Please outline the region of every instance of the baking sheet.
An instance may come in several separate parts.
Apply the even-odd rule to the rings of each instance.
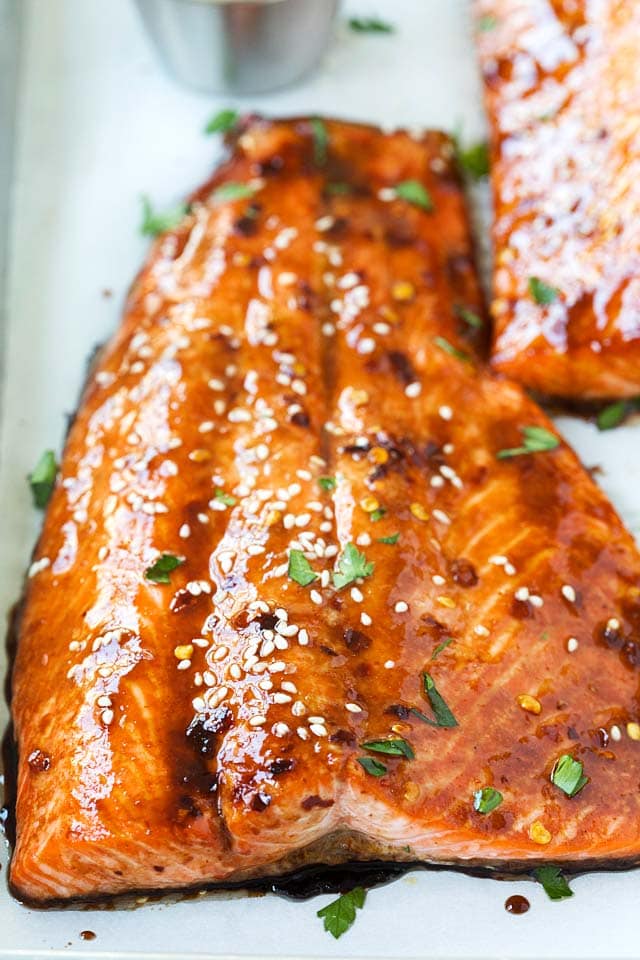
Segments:
[[[146,191],[159,207],[169,206],[205,177],[218,157],[219,142],[200,133],[206,120],[218,107],[231,105],[277,114],[320,112],[396,125],[455,127],[461,122],[471,140],[484,132],[478,81],[472,51],[467,0],[349,0],[344,13],[377,14],[397,24],[395,36],[358,36],[340,26],[321,72],[294,89],[270,96],[233,101],[188,94],[161,74],[128,0],[17,0],[25,19],[20,61],[4,367],[0,459],[0,608],[7,611],[15,596],[38,527],[24,478],[44,447],[61,445],[67,415],[75,406],[88,355],[115,327],[125,292],[144,254],[147,242],[139,236],[140,194]],[[13,901],[5,890],[6,852],[2,850],[0,878],[0,957],[88,957],[337,958],[570,958],[637,957],[637,913],[640,873],[593,875],[575,880],[573,900],[551,904],[540,887],[524,881],[507,884],[445,872],[417,873],[370,893],[353,929],[335,943],[315,915],[328,896],[297,905],[274,897],[216,897],[150,905],[131,911],[29,911]],[[640,535],[640,424],[599,435],[591,425],[564,417],[558,424],[589,466],[601,465],[599,479],[635,533]],[[528,914],[517,918],[504,912],[504,900],[513,893],[524,893],[533,904]],[[80,932],[90,928],[98,937],[82,942]]]

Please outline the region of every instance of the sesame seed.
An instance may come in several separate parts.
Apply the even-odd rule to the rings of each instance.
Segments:
[[[323,601],[322,596],[316,589],[312,589],[309,596],[312,602],[317,605],[321,605]]]
[[[268,691],[272,689],[274,685],[272,681],[269,678],[265,678],[258,683],[258,687],[264,691]]]
[[[438,475],[433,475],[430,480],[430,485],[435,488],[440,488],[444,486],[445,482],[443,478]]]
[[[517,573],[515,566],[509,562],[504,565],[504,572],[509,576],[513,576]]]
[[[404,391],[405,395],[409,398],[415,398],[419,396],[421,392],[422,388],[421,384],[418,382],[411,382],[406,386]]]
[[[273,694],[273,702],[277,704],[286,704],[291,702],[292,698],[289,694],[277,692]]]
[[[611,617],[607,622],[607,628],[613,631],[619,630],[620,626],[620,622],[617,618]]]
[[[350,593],[351,597],[355,602],[360,603],[364,600],[362,592],[355,586],[351,588]]]
[[[329,230],[334,225],[335,221],[333,216],[328,215],[320,218],[316,220],[315,225],[316,229],[320,232],[325,232]],[[356,283],[358,279],[356,276]]]
[[[529,600],[530,596],[528,588],[523,586],[516,590],[514,595],[515,599],[523,602]]]
[[[114,718],[114,714],[113,710],[109,709],[102,710],[101,718],[103,723],[107,726],[111,724]]]
[[[575,603],[576,599],[576,591],[572,586],[568,584],[564,584],[561,588],[561,592],[564,598],[571,603]]]
[[[352,713],[358,713],[362,712],[362,708],[358,704],[351,702],[347,702],[345,705],[346,710]]]
[[[255,715],[249,719],[249,725],[253,727],[258,727],[263,726],[266,722],[266,717],[259,715]]]
[[[328,735],[327,728],[321,723],[311,723],[309,729],[314,735],[318,737],[324,737]]]
[[[474,627],[474,631],[477,636],[485,637],[489,636],[489,630],[483,625],[479,624]]]
[[[280,738],[286,736],[290,731],[290,729],[286,723],[282,722],[276,722],[272,728],[272,732],[275,736]]]
[[[617,742],[621,740],[622,736],[622,733],[619,726],[613,725],[610,729],[610,735],[611,739]]]
[[[567,649],[569,653],[575,652],[578,648],[579,644],[578,640],[574,637],[570,637],[567,642]]]
[[[281,684],[281,689],[286,691],[290,693],[297,693],[297,689],[295,684],[290,681],[283,681]]]
[[[268,669],[271,674],[281,672],[285,671],[286,665],[284,661],[276,661],[269,665]]]
[[[362,625],[366,626],[370,626],[372,623],[372,619],[367,613],[363,611],[360,616],[360,621]]]
[[[299,630],[297,639],[299,644],[304,646],[308,644],[309,640],[308,631],[304,628]]]
[[[439,415],[443,420],[450,421],[453,415],[453,412],[450,406],[446,405],[440,406],[438,411]]]
[[[179,536],[184,539],[190,537],[191,529],[188,523],[183,523],[179,530]]]
[[[206,708],[205,700],[201,697],[195,697],[192,701],[192,706],[195,711],[199,713],[203,712]]]
[[[395,603],[394,609],[396,613],[403,613],[407,612],[409,608],[407,603],[404,601],[399,601]]]
[[[395,661],[391,660],[387,660],[384,664],[385,669],[393,669],[395,666]]]
[[[374,339],[370,337],[364,337],[358,342],[357,349],[358,353],[363,354],[370,354],[375,350],[376,344]]]
[[[535,594],[531,594],[529,597],[529,601],[531,605],[535,607],[540,608],[545,604],[543,598]]]
[[[242,673],[241,669],[238,664],[234,663],[229,666],[229,675],[233,680],[237,680],[241,679]]]
[[[450,525],[451,521],[448,515],[443,511],[437,508],[432,511],[432,516],[437,520],[446,525]]]
[[[319,723],[321,724],[325,722],[325,720],[324,716],[317,716],[313,715],[315,716],[309,716],[308,721],[310,724],[315,723]]]
[[[306,707],[302,701],[299,700],[294,702],[291,708],[291,712],[293,716],[297,717],[304,716],[306,712]]]
[[[307,740],[309,736],[307,729],[303,727],[298,727],[296,731],[299,738],[303,740]]]

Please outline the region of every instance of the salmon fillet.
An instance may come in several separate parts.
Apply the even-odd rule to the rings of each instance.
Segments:
[[[493,235],[495,254],[492,312],[495,322],[493,365],[539,393],[581,400],[640,395],[640,70],[640,4],[619,0],[476,0],[477,34],[491,128],[491,174],[495,205]]]
[[[545,417],[516,385],[492,378],[479,363],[482,316],[464,205],[447,137],[429,132],[420,139],[345,122],[251,118],[237,128],[230,159],[198,194],[182,224],[158,238],[129,298],[122,326],[97,362],[72,428],[30,572],[19,628],[12,706],[18,753],[17,841],[11,866],[12,890],[38,903],[281,875],[300,866],[376,859],[525,870],[546,861],[585,867],[635,862],[640,854],[638,683],[640,656],[640,556],[614,510]],[[567,764],[587,779],[571,797],[556,783]],[[539,452],[518,453],[524,429],[538,428]]]

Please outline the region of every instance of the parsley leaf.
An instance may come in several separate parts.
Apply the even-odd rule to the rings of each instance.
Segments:
[[[212,198],[216,203],[221,203],[238,199],[248,198],[254,195],[255,189],[251,184],[230,181],[222,184],[213,191]]]
[[[487,32],[493,30],[497,25],[498,21],[496,17],[492,15],[483,15],[477,22],[477,29],[481,32]]]
[[[313,117],[310,121],[312,131],[313,143],[313,156],[315,165],[321,167],[326,165],[327,159],[329,138],[325,123],[319,117]]]
[[[297,583],[302,586],[307,586],[319,577],[313,570],[309,562],[306,558],[301,550],[291,549],[289,555],[288,572],[288,576]]]
[[[380,507],[370,513],[369,517],[372,522],[377,522],[383,518],[387,514],[387,509],[383,507]]]
[[[528,279],[528,288],[533,298],[538,305],[549,305],[553,303],[557,300],[559,294],[559,290],[547,284],[537,277],[533,276]]]
[[[447,637],[446,639],[436,646],[431,656],[431,661],[435,660],[438,656],[449,644],[453,642],[453,637]]]
[[[473,806],[475,811],[484,814],[488,814],[497,808],[503,801],[503,795],[497,790],[492,787],[485,787],[474,792],[474,797]]]
[[[318,483],[321,488],[326,491],[330,491],[335,489],[337,485],[336,477],[327,476],[323,476],[318,478]]]
[[[184,563],[184,559],[178,557],[174,555],[163,553],[155,562],[154,564],[145,571],[145,578],[150,581],[157,583],[170,583],[170,579],[169,574]]]
[[[425,187],[418,181],[414,179],[399,182],[394,189],[396,196],[428,212],[432,211],[434,207],[432,199]]]
[[[341,589],[361,577],[368,577],[373,573],[374,567],[374,562],[367,562],[365,555],[359,551],[353,543],[348,543],[338,561],[338,570],[333,572],[333,581],[334,585],[337,589]]]
[[[221,502],[227,506],[234,506],[237,502],[236,498],[226,492],[220,488],[216,488],[214,496],[215,496],[215,499]]]
[[[365,890],[361,887],[357,887],[347,893],[342,895],[317,912],[317,916],[324,920],[324,929],[337,939],[352,926],[356,918],[356,910],[363,907],[366,896]]]
[[[589,778],[584,775],[582,762],[574,759],[570,754],[563,754],[556,762],[550,776],[551,782],[564,792],[570,798],[574,797],[589,782]]]
[[[479,180],[488,176],[489,170],[489,155],[488,144],[485,142],[478,142],[466,148],[457,147],[456,154],[458,162],[463,171],[473,180]]]
[[[393,738],[367,741],[362,743],[361,747],[372,752],[384,754],[391,756],[401,756],[407,759],[414,759],[415,755],[412,747],[404,738],[397,737]]]
[[[46,505],[50,497],[54,487],[57,471],[57,466],[53,450],[45,450],[40,457],[28,478],[32,493],[34,505],[39,509],[43,509]]]
[[[437,335],[434,339],[434,343],[445,352],[454,357],[465,362],[470,362],[470,356],[454,346],[445,338]]]
[[[423,674],[423,679],[424,691],[428,699],[435,716],[435,722],[431,721],[432,725],[436,726],[449,728],[457,726],[458,724],[456,719],[437,689],[435,683],[429,673],[426,670]]]
[[[385,537],[378,538],[376,542],[389,545],[394,545],[398,543],[399,538],[400,534],[396,533]]]
[[[366,757],[357,757],[357,761],[367,773],[375,777],[379,777],[384,776],[387,772],[387,767],[380,761],[374,758]]]
[[[560,442],[559,438],[545,428],[537,426],[526,426],[520,428],[524,441],[523,445],[519,447],[500,450],[496,455],[498,459],[506,459],[522,455],[554,450],[559,446]]]
[[[329,195],[347,195],[352,192],[352,188],[350,184],[345,182],[331,182],[325,184],[324,191]]]
[[[145,194],[141,198],[143,210],[142,222],[140,228],[142,235],[154,237],[174,228],[179,224],[188,211],[187,205],[181,204],[165,212],[154,212],[149,197]]]
[[[476,329],[481,329],[484,325],[483,320],[473,311],[468,308],[461,305],[455,305],[454,310],[457,316],[461,319],[470,327]]]
[[[600,411],[597,417],[597,426],[600,431],[612,429],[621,424],[625,417],[628,410],[627,404],[623,399],[607,406]]]
[[[395,26],[388,22],[382,20],[376,17],[363,18],[357,17],[349,18],[348,24],[350,29],[355,32],[364,33],[390,34],[395,32]]]
[[[220,111],[210,118],[203,131],[207,134],[223,133],[230,130],[236,125],[239,115],[237,110],[227,108]]]
[[[538,868],[534,870],[534,875],[540,884],[541,883],[548,897],[552,900],[559,900],[572,897],[573,893],[566,878],[559,867],[549,865]]]

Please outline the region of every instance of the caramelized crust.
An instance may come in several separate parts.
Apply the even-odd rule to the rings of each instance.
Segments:
[[[476,0],[478,39],[491,127],[495,257],[493,315],[495,322],[493,365],[539,393],[581,399],[631,397],[640,394],[640,71],[640,4],[623,0]],[[558,292],[552,303],[537,303],[529,284],[534,276]]]
[[[18,748],[17,844],[10,871],[15,893],[39,902],[263,877],[305,864],[375,858],[525,869],[546,859],[585,866],[635,861],[640,850],[638,704],[640,558],[614,511],[566,446],[500,460],[498,451],[519,446],[523,426],[553,427],[516,386],[493,379],[478,366],[476,345],[482,314],[462,197],[446,137],[431,132],[419,140],[351,123],[249,120],[236,131],[231,158],[198,194],[185,221],[157,240],[129,298],[121,328],[99,358],[73,425],[27,584],[14,676],[13,712]],[[589,783],[572,799],[549,781],[555,762],[567,752],[583,763]],[[459,725],[438,727],[421,678],[426,669]],[[390,737],[406,741],[415,758],[374,753],[361,744]],[[291,550],[301,551],[317,578],[305,586],[287,574]],[[474,811],[473,793],[490,785],[504,800],[490,815]],[[145,575],[164,553],[184,560],[161,584]],[[347,571],[345,551],[360,565],[360,580],[334,586],[335,570]],[[373,776],[358,760],[367,757],[384,764],[383,776]]]

